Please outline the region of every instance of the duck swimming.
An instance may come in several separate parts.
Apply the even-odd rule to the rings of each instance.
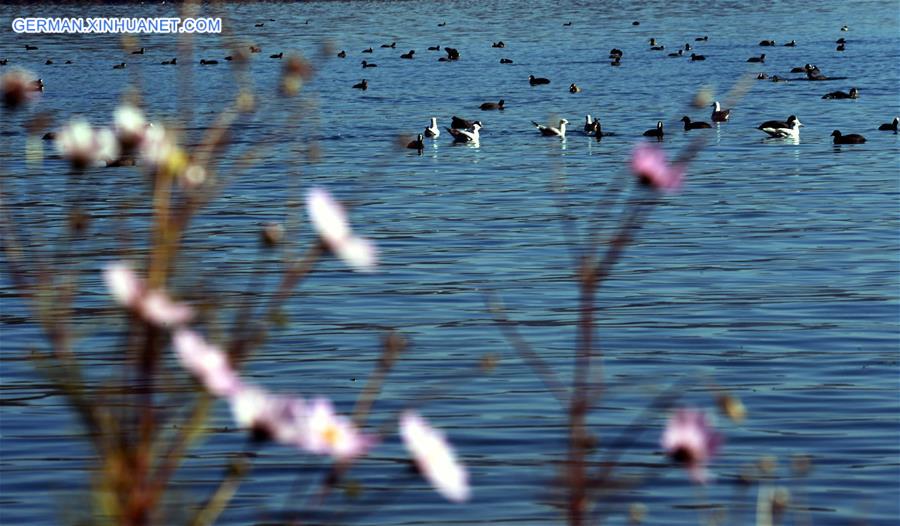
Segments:
[[[799,128],[803,125],[796,116],[792,115],[785,121],[766,121],[756,128],[767,134],[772,138],[790,138],[799,139]]]
[[[834,130],[831,135],[834,137],[833,144],[862,144],[866,142],[866,138],[861,135],[857,134],[852,134],[844,135],[838,130]]]

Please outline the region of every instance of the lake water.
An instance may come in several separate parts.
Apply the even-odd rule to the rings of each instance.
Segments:
[[[25,167],[22,121],[39,109],[53,111],[59,123],[77,112],[105,124],[127,87],[137,85],[152,119],[186,119],[188,141],[195,141],[237,92],[237,81],[251,84],[261,103],[260,113],[239,119],[220,169],[232,182],[188,231],[183,263],[197,270],[179,276],[176,289],[195,299],[211,294],[222,300],[221,323],[229,321],[241,297],[262,306],[278,279],[279,257],[256,248],[261,223],[283,221],[297,251],[310,239],[301,199],[306,188],[323,184],[352,205],[355,228],[378,243],[383,264],[375,275],[357,274],[327,259],[286,306],[287,320],[246,365],[246,374],[274,391],[330,397],[347,412],[378,357],[383,329],[396,328],[410,340],[410,349],[392,373],[371,420],[388,427],[397,411],[426,395],[421,412],[448,434],[471,473],[474,496],[469,505],[451,505],[406,471],[398,439],[392,435],[351,473],[380,504],[339,519],[366,524],[547,524],[564,521],[551,489],[566,446],[565,414],[508,345],[484,308],[485,291],[499,293],[524,336],[565,379],[570,377],[578,308],[571,260],[558,202],[565,200],[582,236],[606,185],[626,168],[631,146],[660,119],[668,125],[664,148],[674,154],[701,132],[710,138],[689,171],[687,186],[656,209],[599,294],[599,335],[608,390],[589,422],[602,444],[612,442],[664,387],[685,381],[682,404],[707,407],[713,386],[727,387],[746,403],[749,418],[740,424],[718,421],[727,443],[711,467],[717,482],[700,491],[666,462],[657,444],[664,417],[654,413],[623,459],[620,475],[642,477],[637,485],[602,500],[604,523],[624,524],[630,503],[646,505],[646,524],[697,524],[711,508],[728,507],[727,524],[753,523],[757,487],[741,487],[738,477],[762,458],[776,459],[770,484],[791,490],[792,520],[799,524],[896,524],[900,516],[900,374],[898,366],[900,136],[876,128],[900,113],[900,3],[879,1],[798,3],[785,1],[674,3],[552,2],[337,2],[219,6],[202,14],[223,17],[228,35],[197,36],[192,54],[175,67],[159,65],[179,53],[175,36],[143,36],[144,56],[128,55],[116,35],[15,35],[9,25],[16,16],[175,16],[174,6],[0,6],[0,57],[38,73],[47,86],[40,102],[25,114],[0,114],[3,205],[12,207],[28,249],[47,255],[65,227],[65,199],[80,191],[90,195],[91,232],[65,264],[81,269],[85,296],[73,321],[91,383],[107,382],[121,323],[99,281],[103,262],[119,257],[123,230],[139,241],[146,228],[147,182],[136,168],[91,170],[80,190],[67,187],[63,161],[47,159],[41,168]],[[68,522],[84,502],[90,453],[67,406],[27,357],[45,342],[3,268],[2,281],[0,523],[29,524]],[[263,448],[220,524],[276,521],[301,507],[304,482],[322,474],[325,463],[286,448]],[[789,76],[789,68],[809,62],[845,82],[753,82],[725,125],[684,134],[677,119],[709,120],[709,110],[688,107],[696,91],[707,85],[720,97],[748,71]],[[204,499],[244,441],[239,433],[221,430],[195,449],[177,478],[184,502]],[[485,122],[480,148],[452,147],[446,132],[421,155],[394,147],[396,136],[417,134],[434,115],[443,129],[453,114]],[[317,75],[294,100],[276,95],[281,65],[268,55],[296,50],[315,60]],[[757,124],[793,114],[805,124],[798,143],[765,140]],[[263,46],[241,79],[223,59],[235,40]],[[573,124],[566,142],[539,137],[529,122],[564,116]],[[604,129],[618,134],[599,143],[578,133],[586,113],[601,117]],[[703,63],[665,56],[687,41],[708,58]],[[264,147],[263,160],[237,174],[229,172],[243,153]],[[833,146],[833,129],[866,135],[865,145]],[[810,455],[812,472],[795,478],[790,466],[795,455]],[[823,93],[859,87],[859,100],[821,100]],[[433,44],[460,49],[459,62],[439,62]],[[476,365],[486,353],[500,358],[496,371],[481,375]],[[323,42],[347,51],[347,59],[320,57]],[[231,426],[226,405],[218,403],[213,426]],[[479,103],[506,99],[504,112],[480,112]],[[319,144],[319,162],[302,161],[310,140]],[[624,50],[621,67],[608,66],[609,48]],[[553,79],[549,86],[529,87],[529,74]],[[667,46],[663,53],[648,50],[650,36]],[[364,77],[370,82],[364,94],[350,87]],[[846,52],[834,51],[839,36],[848,39]],[[220,65],[200,67],[199,58],[219,59]],[[765,51],[765,65],[744,62]],[[780,45],[762,49],[757,42],[771,38]],[[362,71],[362,58],[380,66]],[[414,61],[398,57],[415,48]],[[121,219],[125,205],[138,209]],[[572,81],[584,91],[569,94]]]

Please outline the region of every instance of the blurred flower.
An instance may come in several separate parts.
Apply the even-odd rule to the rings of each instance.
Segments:
[[[166,175],[173,176],[178,176],[181,183],[188,187],[195,186],[205,180],[205,171],[200,167],[200,172],[192,172],[189,178],[185,179],[184,175],[190,168],[189,159],[186,153],[178,146],[172,133],[160,125],[154,125],[146,128],[139,146],[139,154],[143,164]]]
[[[272,440],[282,444],[302,447],[308,431],[309,412],[305,401],[300,398],[291,398],[272,394],[258,387],[243,384],[239,382],[236,389],[228,395],[233,417],[239,427],[250,429],[255,437],[260,440]]]
[[[115,161],[119,155],[119,146],[114,134],[110,129],[106,128],[95,130],[85,120],[77,118],[69,122],[58,134],[56,140],[56,146],[59,153],[71,162],[74,167],[83,168],[92,165],[105,165],[109,162]]]
[[[35,77],[31,72],[20,69],[15,69],[0,77],[0,93],[2,93],[2,98],[4,107],[11,110],[15,110],[25,103],[36,98],[43,89],[43,82]]]
[[[670,165],[666,160],[663,150],[657,146],[645,143],[640,143],[634,148],[630,167],[640,183],[665,192],[673,192],[678,190],[682,185],[684,174],[683,166],[677,165]]]
[[[667,455],[676,462],[686,466],[695,482],[705,483],[708,476],[706,465],[715,454],[721,442],[721,438],[706,421],[706,417],[703,412],[690,409],[680,409],[670,417],[661,440],[661,444]]]
[[[207,342],[196,332],[186,329],[179,329],[173,337],[174,349],[182,366],[194,375],[203,386],[212,394],[218,396],[228,396],[234,394],[242,387],[236,371],[232,368],[224,351],[218,347]]]
[[[319,188],[313,188],[307,192],[306,203],[308,213],[316,231],[328,248],[352,267],[361,271],[373,271],[376,264],[376,249],[373,243],[366,239],[353,235],[345,212],[341,204],[334,200],[327,190]]]
[[[115,263],[107,266],[104,270],[104,279],[109,290],[116,302],[132,311],[149,323],[162,327],[178,326],[187,323],[193,316],[193,311],[188,305],[172,300],[164,290],[148,290],[143,282],[127,263]]]
[[[436,488],[439,493],[449,500],[456,502],[463,502],[469,498],[470,492],[467,473],[457,460],[451,447],[441,432],[431,428],[425,420],[415,412],[407,411],[402,415],[400,423],[400,434],[407,449],[411,454],[420,470],[427,480]]]
[[[130,104],[123,104],[116,109],[114,113],[114,129],[123,149],[130,149],[138,145],[141,141],[148,127],[148,125],[141,110]]]
[[[313,453],[329,455],[339,460],[346,460],[364,454],[373,441],[359,432],[348,418],[335,414],[332,405],[328,400],[319,398],[313,401],[308,414],[307,428],[301,443],[303,448]]]
[[[109,290],[116,302],[128,308],[135,308],[139,299],[144,293],[144,288],[143,283],[131,267],[127,263],[119,262],[108,265],[104,270],[104,279]]]

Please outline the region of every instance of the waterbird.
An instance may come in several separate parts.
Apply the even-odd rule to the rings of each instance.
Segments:
[[[362,79],[359,83],[353,85],[352,88],[356,89],[367,90],[368,84],[366,79]]]
[[[229,61],[233,61],[233,56],[231,55],[227,55],[229,56],[224,57],[224,60]]]
[[[836,46],[836,51],[845,51],[845,44],[841,43],[842,44],[838,44],[837,48]]]
[[[126,63],[122,62],[122,63],[114,65],[113,68],[114,69],[125,69],[126,65]]]
[[[457,60],[460,58],[460,54],[458,50],[454,48],[447,47],[445,46],[444,50],[447,54],[447,60]]]
[[[432,46],[428,47],[428,50],[431,51],[438,51],[441,49],[439,44],[436,46]]]
[[[250,45],[249,48],[251,53],[260,53],[261,51],[261,47],[259,46]]]
[[[849,27],[846,25],[845,25],[841,27],[841,31],[849,31]]]
[[[383,44],[382,43],[381,48],[394,48],[396,47],[396,43],[395,41],[390,44]]]
[[[547,84],[551,83],[550,82],[550,80],[546,78],[538,77],[534,77],[534,75],[529,75],[529,82],[531,86]]]
[[[855,99],[859,98],[858,88],[853,87],[849,89],[849,93],[841,91],[836,91],[828,93],[822,96],[822,99]]]
[[[565,138],[566,126],[569,122],[563,117],[559,122],[558,127],[554,127],[540,124],[534,121],[531,122],[538,130],[542,136]]]
[[[704,129],[711,128],[711,124],[702,121],[692,122],[688,116],[683,116],[681,120],[684,124],[684,130],[687,131],[697,129]]]
[[[568,27],[573,25],[574,24],[570,21],[565,23],[564,22],[563,26]]]
[[[502,40],[497,42],[492,43],[492,48],[505,48],[505,44]]]
[[[217,60],[211,60],[201,59],[200,62],[201,65],[215,65],[219,63]]]
[[[446,22],[442,22],[437,24],[438,27],[442,27],[446,26]]]
[[[476,121],[469,130],[450,128],[446,128],[453,138],[456,143],[479,143],[479,131],[482,127],[480,122]]]
[[[451,119],[451,127],[455,129],[469,129],[473,127],[476,122],[480,124],[480,121],[470,121],[454,115]]]
[[[275,59],[279,59],[283,58],[283,52],[278,52],[280,53],[270,55],[270,58]]]
[[[640,24],[640,22],[638,21],[633,21],[632,24],[634,26],[639,26]]]
[[[834,137],[833,144],[861,144],[866,142],[866,138],[861,135],[857,134],[852,134],[844,135],[838,130],[834,130],[831,135]]]
[[[685,43],[684,46],[683,50],[686,51],[690,51],[693,49],[691,45],[689,43]]]
[[[840,44],[845,44],[846,42],[845,38],[841,37],[835,41],[835,43]]]
[[[501,58],[500,61],[501,64],[512,64],[513,62],[513,60],[506,58]]]
[[[829,78],[820,72],[818,66],[808,64],[804,67],[808,80],[826,80]]]
[[[792,73],[804,73],[809,65],[807,64],[806,66],[802,66],[794,67],[789,71]]]
[[[341,50],[337,55],[338,58],[346,58],[346,52],[345,50]]]
[[[683,49],[679,49],[677,52],[669,53],[668,56],[671,57],[679,57],[683,56],[684,51]]]
[[[363,50],[362,53],[373,53],[373,48],[370,47]]]
[[[718,101],[714,101],[712,105],[713,109],[711,116],[711,120],[714,122],[726,122],[730,117],[731,109],[722,109]]]
[[[659,45],[657,46],[653,46],[649,49],[651,50],[656,51],[661,51],[665,49],[665,46],[663,45]]]
[[[36,46],[26,44],[25,47],[26,50],[38,50],[38,47]]]
[[[362,68],[370,68],[377,67],[377,64],[369,63],[365,60],[361,61]]]
[[[591,135],[595,134],[597,129],[599,126],[599,119],[593,119],[591,115],[587,114],[585,117],[585,122],[583,130],[586,134]]]
[[[56,140],[57,136],[57,132],[47,132],[42,136],[42,140],[47,141],[51,141]]]
[[[0,66],[4,66],[8,64],[8,59],[3,58],[5,59],[0,59]]]
[[[573,93],[578,93],[582,91],[575,83],[571,83],[569,87],[569,92],[575,94]]]
[[[655,137],[659,140],[662,140],[664,136],[663,124],[662,121],[658,121],[656,128],[650,129],[645,131],[642,135],[648,137]]]
[[[765,62],[765,60],[766,54],[762,54],[758,57],[751,57],[747,59],[748,64],[749,63],[761,63]]]
[[[621,57],[623,56],[623,51],[617,48],[612,48],[609,53],[609,58],[615,58],[616,56]]]
[[[706,60],[706,57],[702,55],[699,55],[692,53],[690,59],[691,57],[691,61],[702,61]]]
[[[74,63],[70,60],[66,60],[65,64],[71,64]]]
[[[878,129],[880,131],[892,131],[897,134],[898,130],[898,125],[900,125],[900,117],[894,117],[891,123],[885,123],[880,125]]]
[[[795,115],[790,115],[786,121],[769,120],[761,124],[756,128],[767,134],[772,138],[790,138],[799,139],[799,128],[804,126]]]
[[[45,65],[52,65],[53,63],[54,62],[50,59],[48,59],[45,61]]]
[[[418,134],[417,139],[412,141],[407,144],[407,149],[414,149],[418,150],[420,154],[424,148],[423,134]]]
[[[785,47],[795,47],[796,45],[796,44],[795,40],[791,40],[791,41],[784,44]]]
[[[503,99],[500,99],[497,103],[491,102],[485,102],[480,105],[480,109],[484,111],[495,110],[503,110],[505,102]]]
[[[257,23],[256,22],[255,27],[263,27],[264,25],[264,23],[260,22],[262,23]]]
[[[434,139],[438,138],[440,135],[440,131],[437,125],[437,121],[436,117],[431,117],[431,121],[429,126],[423,132],[426,137]]]
[[[413,58],[415,51],[413,50],[411,50],[407,53],[401,54],[400,58],[403,59],[413,59],[414,57]]]
[[[610,63],[611,66],[620,66],[621,64],[621,57],[616,55]]]
[[[161,65],[175,65],[177,64],[177,60],[176,58],[172,58],[174,59],[163,61],[162,60]]]
[[[708,36],[704,36],[702,37],[697,37],[693,40],[700,42],[698,41],[708,41]]]
[[[763,40],[759,42],[759,46],[765,46],[763,47],[771,46],[775,46],[776,44],[774,40]]]
[[[131,54],[139,55],[143,55],[146,48],[142,47],[138,50],[132,51]]]

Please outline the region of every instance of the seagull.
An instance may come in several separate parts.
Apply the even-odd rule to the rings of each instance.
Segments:
[[[713,108],[711,119],[714,122],[725,122],[729,120],[730,116],[730,109],[721,109],[720,103],[715,100],[712,106]]]
[[[799,139],[799,128],[804,126],[795,115],[790,115],[785,122],[777,121],[767,121],[758,126],[758,129],[766,133],[773,138],[790,138]]]
[[[482,127],[480,122],[476,121],[471,127],[471,131],[451,128],[446,128],[453,138],[456,143],[479,143],[479,131]]]
[[[659,140],[663,139],[664,134],[662,121],[658,121],[656,128],[647,130],[641,135],[648,137],[655,137]]]
[[[704,122],[692,122],[688,116],[683,116],[681,120],[684,124],[684,130],[687,131],[697,129],[704,129],[711,128],[711,124]]]
[[[566,125],[570,122],[563,118],[559,122],[558,128],[550,126],[542,125],[532,120],[533,124],[543,136],[554,137],[558,137],[565,140]]]
[[[833,144],[861,144],[866,142],[866,140],[863,136],[858,134],[854,134],[842,135],[839,130],[834,130],[831,135],[834,137]]]
[[[430,138],[435,139],[440,136],[440,131],[437,125],[435,117],[432,117],[430,125],[424,131],[424,136]]]

